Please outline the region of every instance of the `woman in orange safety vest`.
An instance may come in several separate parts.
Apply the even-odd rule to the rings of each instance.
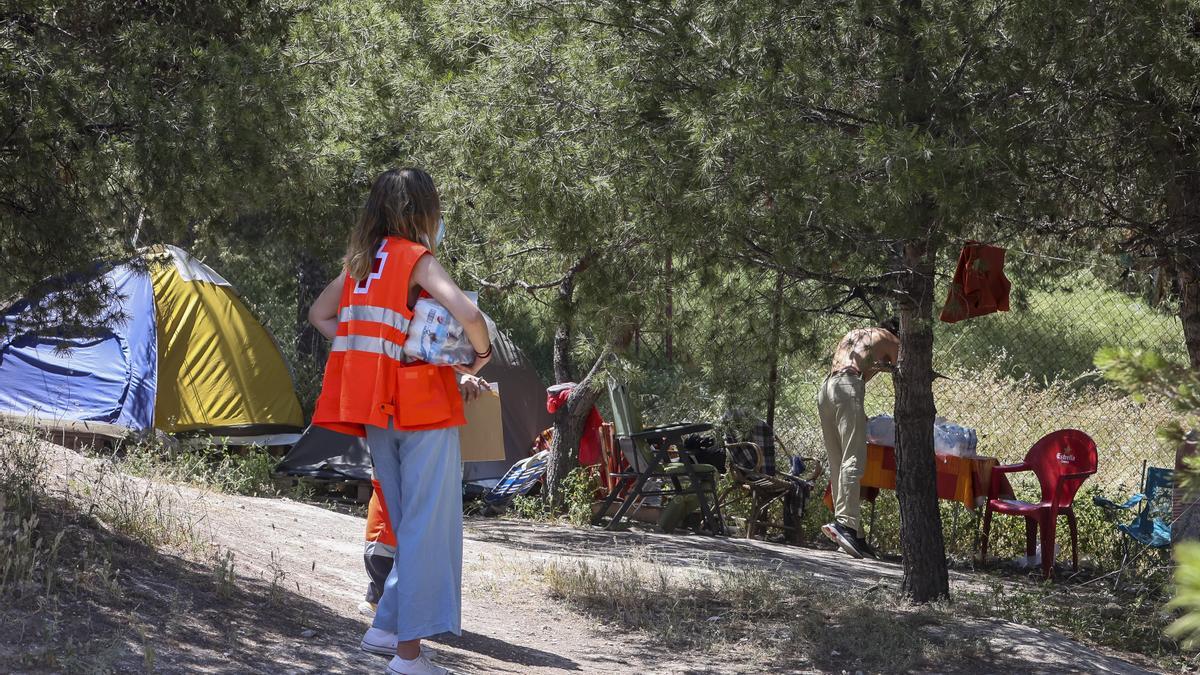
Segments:
[[[444,632],[460,634],[462,545],[461,464],[457,426],[464,424],[463,398],[474,398],[485,384],[473,375],[491,359],[488,328],[481,312],[454,282],[433,255],[444,233],[440,202],[431,176],[418,168],[406,168],[384,172],[375,181],[350,237],[343,273],[320,296],[310,311],[310,320],[333,341],[313,419],[317,425],[365,436],[396,540],[394,564],[383,589],[371,628],[363,635],[362,649],[392,656],[387,672],[408,675],[434,675],[448,672],[431,662],[420,640]],[[424,295],[439,301],[461,325],[475,352],[475,361],[468,366],[440,366],[413,360],[402,352],[415,302]],[[329,312],[336,297],[336,312]]]

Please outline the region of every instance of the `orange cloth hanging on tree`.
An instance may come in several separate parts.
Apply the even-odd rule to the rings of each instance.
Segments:
[[[977,243],[968,243],[962,250],[945,305],[939,318],[944,322],[952,323],[998,311],[1009,311],[1009,295],[1011,284],[1004,274],[1005,249]]]

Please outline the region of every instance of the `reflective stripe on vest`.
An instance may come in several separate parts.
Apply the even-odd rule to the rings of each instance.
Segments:
[[[381,354],[397,361],[405,362],[407,358],[403,351],[403,345],[384,338],[358,335],[335,336],[331,348],[331,352],[360,351]]]
[[[389,308],[369,305],[348,305],[340,310],[338,317],[340,322],[359,321],[382,323],[395,328],[401,332],[407,333],[410,321],[401,314]]]

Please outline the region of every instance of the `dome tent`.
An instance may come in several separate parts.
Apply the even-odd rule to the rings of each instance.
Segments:
[[[23,327],[25,317],[36,309],[29,300],[19,300],[0,313],[5,329],[0,338],[0,417],[31,421],[41,426],[113,437],[156,429],[167,433],[192,432],[231,437],[229,442],[274,444],[292,442],[302,427],[302,414],[287,366],[272,336],[251,312],[229,283],[210,268],[174,245],[143,248],[137,261],[100,267],[101,283],[114,292],[104,315],[118,317],[110,325],[82,332],[59,327],[34,331]]]

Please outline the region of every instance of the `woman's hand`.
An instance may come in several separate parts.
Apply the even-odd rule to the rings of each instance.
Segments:
[[[474,400],[480,396],[484,391],[490,390],[490,385],[482,378],[472,375],[464,375],[459,383],[460,391],[463,397],[464,401],[469,402]]]

